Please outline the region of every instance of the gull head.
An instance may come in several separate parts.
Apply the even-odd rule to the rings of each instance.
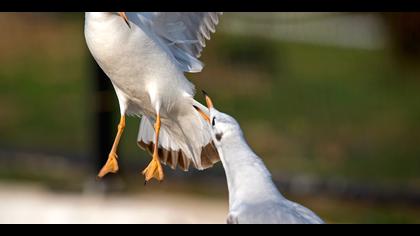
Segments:
[[[242,132],[238,123],[233,117],[227,114],[221,112],[214,108],[213,102],[209,96],[203,90],[206,100],[207,106],[209,110],[209,120],[211,127],[213,139],[216,145],[223,141],[225,139],[232,136],[242,135]]]

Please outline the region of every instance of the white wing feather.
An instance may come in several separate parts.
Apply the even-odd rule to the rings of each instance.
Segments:
[[[181,70],[185,72],[199,72],[203,69],[203,65],[201,61],[197,59],[201,56],[201,52],[206,45],[206,40],[210,39],[211,33],[215,33],[215,28],[219,20],[219,16],[223,13],[217,12],[136,12],[134,13],[127,13],[130,20],[143,29],[150,37],[158,42],[170,55],[174,59]]]

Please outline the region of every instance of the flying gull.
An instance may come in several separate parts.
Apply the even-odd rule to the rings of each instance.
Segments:
[[[116,137],[106,163],[97,176],[102,177],[109,173],[116,173],[119,169],[117,159],[117,148],[125,126],[125,115],[132,115],[142,117],[138,135],[138,145],[152,154],[152,160],[143,172],[146,182],[153,178],[161,181],[164,177],[161,162],[170,166],[174,169],[178,165],[182,170],[187,171],[191,162],[195,168],[200,170],[208,168],[220,160],[218,154],[212,143],[210,127],[207,123],[208,117],[205,106],[194,100],[195,90],[194,85],[185,77],[184,72],[194,73],[203,70],[203,65],[198,59],[202,51],[218,23],[220,13],[214,12],[86,12],[85,16],[85,36],[88,48],[98,64],[111,80],[119,102],[121,116]]]

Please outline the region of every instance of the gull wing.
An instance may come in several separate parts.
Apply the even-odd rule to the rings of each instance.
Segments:
[[[209,40],[219,21],[219,16],[223,13],[219,12],[137,12],[133,13],[127,13],[129,19],[141,28],[153,39],[159,43],[171,56],[182,71],[191,73],[200,72],[203,68],[203,63],[198,59],[201,55],[202,50],[206,45],[206,40]]]

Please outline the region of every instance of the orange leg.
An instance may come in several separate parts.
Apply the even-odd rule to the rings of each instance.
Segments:
[[[146,182],[153,178],[155,178],[160,181],[162,181],[164,177],[162,166],[161,166],[158,154],[158,149],[159,145],[158,140],[159,142],[159,135],[161,124],[160,115],[158,114],[156,119],[155,128],[155,140],[153,156],[151,161],[148,166],[145,170],[143,170],[142,174],[145,175],[145,180]]]
[[[106,163],[99,173],[97,178],[101,178],[103,177],[109,173],[116,173],[119,169],[117,160],[118,158],[117,154],[117,150],[123,131],[125,127],[125,116],[121,116],[120,122],[118,126],[118,131],[111,150],[109,154],[108,159]]]

